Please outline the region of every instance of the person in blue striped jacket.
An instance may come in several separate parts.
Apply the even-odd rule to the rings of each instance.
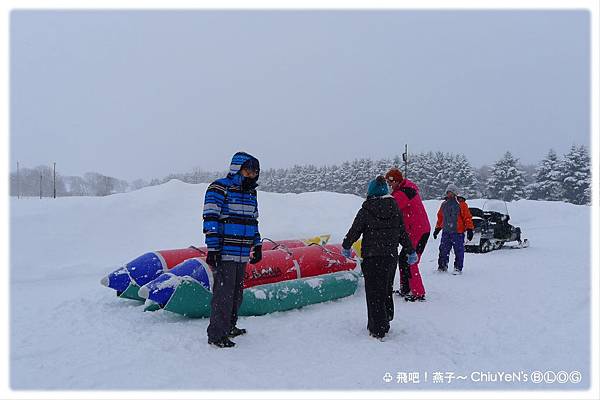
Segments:
[[[207,331],[209,344],[222,348],[236,346],[229,338],[245,334],[247,330],[236,327],[239,308],[242,302],[243,282],[246,264],[259,262],[262,258],[261,237],[258,228],[258,207],[256,187],[260,171],[259,161],[254,157],[244,152],[238,152],[233,156],[228,175],[224,178],[216,180],[208,186],[205,196],[203,215],[203,230],[208,251],[207,262],[211,267],[214,279],[210,321]]]

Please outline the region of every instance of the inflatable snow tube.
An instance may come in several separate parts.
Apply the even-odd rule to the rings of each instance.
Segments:
[[[341,271],[312,277],[289,280],[261,285],[245,289],[243,293],[243,301],[239,311],[241,316],[262,315],[279,311],[284,311],[349,296],[355,293],[357,287],[359,275],[352,271]],[[154,311],[162,309],[192,318],[210,317],[212,294],[212,276],[209,266],[200,258],[188,260],[139,289],[139,295],[146,299],[145,311]]]
[[[206,257],[207,253],[207,247],[191,247],[183,249],[164,250],[146,253],[104,277],[100,283],[116,291],[119,297],[143,301],[144,299],[138,296],[138,291],[140,287],[162,275],[164,272],[169,270],[186,260],[201,257]],[[277,249],[288,252],[292,248],[306,247],[310,245],[323,245],[327,243],[330,237],[329,233],[305,239],[273,241],[267,238],[263,245],[263,251]],[[276,278],[274,281],[281,280]]]
[[[304,247],[312,244],[323,245],[327,244],[330,238],[331,234],[324,234],[305,239],[294,239],[274,240],[267,238],[263,238],[262,245],[262,251],[271,250],[279,248],[286,248],[288,249],[300,247]]]
[[[206,248],[187,248],[186,249],[164,250],[146,253],[104,277],[101,281],[101,284],[115,290],[120,297],[144,301],[144,299],[138,296],[138,291],[140,287],[160,276],[164,272],[176,266],[182,262],[193,257],[206,256]]]
[[[255,264],[247,264],[245,271],[244,288],[287,280],[303,278],[328,273],[355,269],[357,265],[355,260],[344,257],[341,253],[341,245],[311,245],[303,247],[287,248],[280,248],[263,252],[262,260]]]
[[[247,263],[245,269],[244,288],[284,281],[288,281],[342,271],[357,270],[357,264],[355,260],[344,257],[341,253],[341,245],[314,245],[290,249],[282,249],[265,251],[261,262],[254,264]],[[135,294],[139,298],[146,299],[162,308],[172,296],[174,289],[184,280],[196,281],[211,292],[213,279],[211,267],[207,264],[203,258],[197,257],[185,261],[140,288]]]
[[[212,272],[204,260],[200,258],[195,258],[187,260],[140,288],[138,292],[140,297],[146,300],[146,304],[145,311],[154,311],[165,307],[169,304],[176,309],[180,309],[179,303],[186,303],[185,308],[195,315],[198,314],[210,313],[210,297],[203,292],[198,290],[201,286],[209,295],[212,288]],[[190,298],[196,299],[194,304],[187,304]]]
[[[238,315],[247,316],[256,316],[281,311],[286,311],[303,307],[308,305],[320,303],[346,297],[355,294],[358,285],[359,274],[353,271],[340,271],[317,276],[256,286],[244,290],[244,296]]]

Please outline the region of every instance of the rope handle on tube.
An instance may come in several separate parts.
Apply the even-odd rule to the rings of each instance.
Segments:
[[[355,258],[347,257],[341,253],[338,253],[326,248],[326,247],[320,244],[316,243],[309,243],[308,246],[318,246],[325,252],[330,255],[332,255],[341,256],[349,260],[356,262]]]
[[[192,245],[191,245],[187,248],[191,248],[197,250],[199,252],[203,255],[207,255],[207,252],[203,250],[199,249],[199,248]]]
[[[288,247],[283,244],[277,242],[269,238],[262,238],[261,243],[261,244],[265,241],[267,241],[274,244],[275,245],[273,249],[271,250],[275,250],[281,248],[281,250],[285,251],[287,254],[291,256],[292,254]]]

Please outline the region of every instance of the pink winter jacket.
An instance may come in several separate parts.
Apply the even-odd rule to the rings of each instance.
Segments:
[[[402,214],[404,225],[414,247],[416,248],[417,244],[424,233],[430,232],[430,225],[428,217],[420,196],[418,187],[411,181],[405,178],[396,188],[392,193]]]

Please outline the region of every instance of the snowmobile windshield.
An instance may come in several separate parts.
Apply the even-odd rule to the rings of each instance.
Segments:
[[[491,200],[486,200],[484,204],[483,205],[482,210],[485,212],[496,212],[504,215],[508,215],[508,211],[507,206],[505,201],[501,200],[493,199],[489,199]]]

